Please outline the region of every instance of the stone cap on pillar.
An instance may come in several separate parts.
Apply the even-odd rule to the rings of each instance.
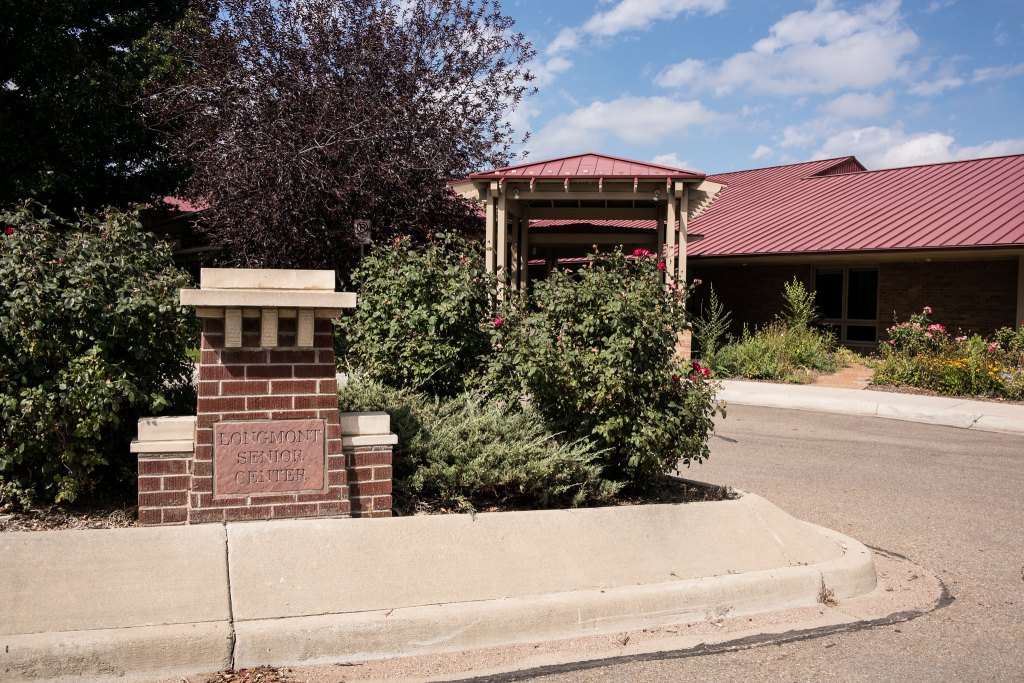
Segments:
[[[313,345],[313,318],[338,318],[342,309],[356,307],[356,293],[334,291],[335,273],[331,270],[240,269],[202,268],[199,289],[183,289],[180,293],[181,304],[196,307],[196,315],[201,318],[222,318],[225,322],[226,347],[241,347],[241,318],[262,318],[261,346],[267,348],[277,347],[277,323],[279,318],[298,318],[297,346],[308,347]]]

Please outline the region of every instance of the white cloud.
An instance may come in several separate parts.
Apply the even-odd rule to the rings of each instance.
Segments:
[[[992,67],[987,67],[975,69],[973,73],[972,81],[976,83],[985,81],[1007,79],[1024,75],[1024,63],[1019,63],[1014,65],[1007,65]]]
[[[1024,152],[1024,138],[1004,139],[973,146],[957,146],[954,136],[939,132],[907,133],[900,124],[890,127],[875,126],[842,131],[828,138],[814,154],[814,158],[827,158],[854,154],[869,168],[888,168],[1009,154]]]
[[[833,116],[841,118],[857,118],[868,119],[882,116],[892,109],[895,96],[891,90],[881,95],[875,95],[871,93],[847,93],[829,102],[823,106],[824,111]]]
[[[913,95],[926,97],[938,95],[947,90],[958,88],[964,85],[965,81],[958,77],[945,77],[930,81],[921,82],[909,87],[908,92]]]
[[[547,85],[554,81],[558,75],[566,71],[572,67],[573,63],[569,60],[561,56],[554,56],[545,60],[541,59],[534,60],[529,66],[529,70],[534,77],[533,85],[540,87]]]
[[[768,158],[772,156],[774,152],[771,147],[764,145],[759,145],[749,158],[753,160],[759,160]]]
[[[628,96],[609,101],[595,101],[586,106],[556,117],[547,123],[528,144],[532,156],[540,158],[608,147],[607,140],[616,139],[631,144],[649,146],[674,138],[690,128],[715,124],[724,119],[721,115],[706,108],[699,101],[684,101],[663,97],[636,97]]]
[[[1005,27],[1004,22],[1000,21],[996,25],[993,32],[993,39],[995,43],[1001,46],[1005,45],[1009,42],[1010,36],[1009,32]]]
[[[655,156],[651,161],[655,164],[685,170],[697,170],[690,162],[681,158],[674,152]]]
[[[699,13],[714,14],[723,10],[726,5],[726,0],[620,0],[615,6],[608,10],[594,14],[582,27],[589,33],[601,36],[613,36],[628,30],[646,29],[656,21],[671,20],[683,13],[690,14]]]
[[[826,94],[845,89],[870,90],[892,80],[905,77],[911,68],[903,59],[918,48],[918,36],[905,25],[899,12],[899,0],[888,0],[867,4],[853,10],[837,9],[831,0],[820,0],[813,9],[791,13],[772,26],[767,37],[756,42],[749,51],[736,54],[717,64],[690,59],[664,69],[654,80],[663,87],[687,86],[712,88],[721,95],[738,89],[781,95]]]
[[[579,44],[579,31],[575,28],[563,28],[552,42],[546,47],[546,53],[550,55],[556,55],[562,52],[566,52],[571,51],[577,48]]]
[[[928,6],[922,11],[926,14],[932,14],[952,5],[955,4],[956,0],[932,0]]]

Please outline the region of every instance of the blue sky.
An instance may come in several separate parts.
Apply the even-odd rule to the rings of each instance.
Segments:
[[[872,169],[1024,152],[1024,0],[880,0],[873,2],[830,0],[504,0],[503,7],[539,51],[533,66],[539,91],[510,116],[517,130],[531,132],[526,148],[532,160],[592,151],[676,165],[712,173],[854,154]]]

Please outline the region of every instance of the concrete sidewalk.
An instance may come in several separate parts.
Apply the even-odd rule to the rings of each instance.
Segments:
[[[0,681],[137,680],[267,664],[281,665],[441,653],[520,642],[535,642],[706,620],[709,614],[743,615],[817,605],[826,591],[835,601],[867,594],[876,588],[876,572],[870,551],[852,538],[796,519],[753,493],[734,500],[683,504],[371,519],[296,520],[103,530],[3,533],[0,541]]]
[[[734,404],[870,416],[984,431],[1024,434],[1024,405],[859,389],[849,389],[724,379],[719,398]]]

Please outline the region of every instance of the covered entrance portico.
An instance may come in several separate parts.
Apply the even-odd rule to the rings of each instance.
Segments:
[[[560,256],[583,256],[596,245],[600,248],[643,247],[660,254],[664,260],[666,285],[686,280],[686,242],[691,239],[687,225],[710,201],[723,186],[707,181],[702,173],[592,153],[479,172],[453,184],[454,191],[482,207],[486,220],[486,270],[496,275],[500,290],[525,290],[530,280],[529,261],[544,254],[549,265]],[[631,221],[656,226],[656,231],[644,230],[609,232],[599,228],[602,221]],[[531,222],[561,223],[557,230],[531,231]]]

